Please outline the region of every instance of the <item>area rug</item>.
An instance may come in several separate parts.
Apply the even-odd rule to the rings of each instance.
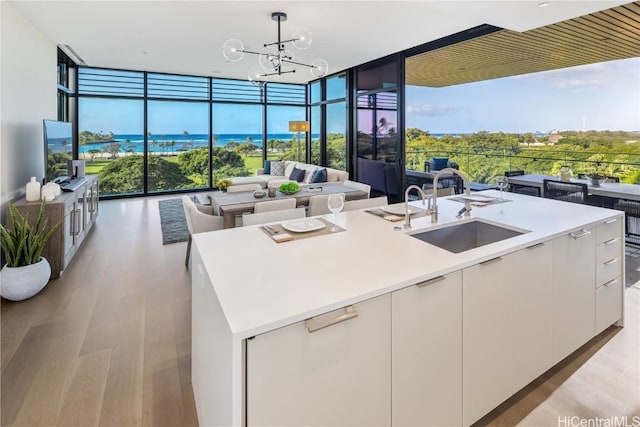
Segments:
[[[162,200],[158,202],[162,234],[163,241],[163,245],[180,242],[187,241],[189,236],[181,198],[176,198],[174,199]]]

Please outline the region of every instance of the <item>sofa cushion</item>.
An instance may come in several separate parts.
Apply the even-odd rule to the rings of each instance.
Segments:
[[[298,164],[297,168],[306,170],[305,171],[305,177],[303,182],[305,183],[309,183],[313,174],[318,168],[316,165],[304,164]]]
[[[433,170],[440,170],[448,167],[448,158],[443,158],[435,157],[432,159],[433,165]]]
[[[272,161],[270,167],[271,165],[271,175],[274,176],[285,176],[285,161]]]
[[[347,178],[348,180],[348,173],[346,172],[331,168],[327,168],[327,182],[344,182]]]
[[[291,161],[287,160],[283,163],[285,163],[284,177],[285,176],[289,177],[294,167],[298,166],[298,163],[294,161]]]
[[[289,174],[289,179],[294,180],[298,182],[303,182],[305,177],[305,172],[307,172],[303,169],[299,169],[295,167],[294,167],[290,175]]]
[[[269,160],[265,160],[262,174],[271,174],[271,161]]]
[[[309,182],[312,183],[320,183],[327,182],[327,169],[325,168],[320,168],[322,169],[317,169],[313,174]]]

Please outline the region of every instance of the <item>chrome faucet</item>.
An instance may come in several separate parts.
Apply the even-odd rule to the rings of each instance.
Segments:
[[[444,168],[436,173],[433,179],[433,202],[431,210],[431,222],[433,223],[437,222],[438,218],[437,193],[437,189],[438,181],[442,175],[447,174],[454,174],[459,176],[463,181],[465,189],[465,195],[470,197],[470,189],[469,182],[465,175],[456,169],[450,168]],[[465,203],[465,208],[461,212],[466,216],[470,216],[471,208],[469,202]]]
[[[411,218],[408,205],[408,199],[409,193],[411,189],[416,189],[419,193],[422,199],[422,204],[425,205],[426,196],[422,189],[416,185],[411,185],[406,188],[405,194],[405,202],[404,200],[405,208],[405,219],[404,228],[411,228]]]

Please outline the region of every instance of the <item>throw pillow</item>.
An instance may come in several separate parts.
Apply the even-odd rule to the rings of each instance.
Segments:
[[[288,179],[298,182],[303,182],[305,175],[305,170],[294,167]]]
[[[323,168],[316,170],[310,180],[310,183],[320,183],[327,182],[327,170],[326,168]]]
[[[269,160],[265,160],[264,163],[263,170],[263,174],[271,174],[271,161]]]
[[[276,176],[285,176],[285,162],[283,161],[272,161],[270,165],[271,167],[271,174],[269,175]]]
[[[436,170],[440,170],[448,167],[448,158],[440,158],[434,157],[433,160],[433,169]]]

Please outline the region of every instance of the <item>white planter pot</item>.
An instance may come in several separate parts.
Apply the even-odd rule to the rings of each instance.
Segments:
[[[0,272],[0,294],[3,298],[14,301],[21,301],[29,298],[35,295],[43,289],[49,281],[51,274],[51,269],[47,260],[41,257],[39,262],[31,265],[20,267],[10,267],[5,265]]]

